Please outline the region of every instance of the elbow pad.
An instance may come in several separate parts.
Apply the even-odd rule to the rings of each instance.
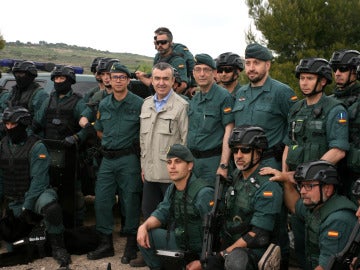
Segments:
[[[249,233],[249,232],[247,233],[242,237],[243,239],[247,244],[247,248],[261,248],[266,247],[269,245],[270,241],[270,232],[268,231],[254,226],[250,232],[251,232],[255,233],[255,236],[253,238]]]

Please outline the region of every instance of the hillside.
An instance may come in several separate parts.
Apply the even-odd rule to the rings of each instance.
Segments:
[[[127,53],[115,53],[93,49],[88,47],[79,47],[75,45],[69,45],[61,43],[51,44],[53,43],[40,42],[39,44],[16,42],[8,42],[3,50],[0,50],[0,59],[8,58],[13,59],[29,60],[39,62],[51,62],[57,64],[63,64],[84,67],[84,74],[90,74],[90,65],[95,57],[109,57],[118,59],[132,71],[133,71],[137,68],[148,73],[151,69],[153,59],[150,57]],[[3,72],[7,69],[2,68]]]

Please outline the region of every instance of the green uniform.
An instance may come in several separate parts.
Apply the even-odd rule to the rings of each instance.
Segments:
[[[124,199],[125,220],[124,233],[131,234],[136,234],[140,219],[141,204],[140,202],[142,186],[141,177],[141,172],[139,156],[135,146],[139,143],[140,116],[143,100],[139,97],[129,91],[123,100],[117,101],[112,94],[101,100],[95,124],[95,129],[102,132],[103,136],[101,141],[103,157],[99,170],[95,190],[96,229],[102,233],[108,235],[112,233],[114,224],[112,208],[115,202],[115,194],[118,187],[120,196]]]
[[[215,177],[218,166],[219,166],[225,129],[227,125],[234,122],[234,118],[232,111],[234,100],[227,90],[214,83],[211,88],[206,94],[199,92],[190,100],[189,121],[189,127],[187,141],[187,145],[195,157],[194,168],[194,173],[198,176],[215,184]]]
[[[302,100],[292,107],[289,114],[288,136],[284,140],[285,144],[289,147],[288,155],[286,161],[289,166],[290,170],[295,170],[296,166],[301,163],[314,160],[319,160],[330,148],[338,148],[346,151],[349,149],[348,136],[348,116],[344,107],[336,100],[323,94],[318,103],[308,106],[306,100]]]
[[[238,82],[235,87],[231,94],[234,98],[236,100],[237,93],[238,93],[241,88],[241,86],[239,82]]]
[[[19,153],[27,148],[23,154],[17,155],[17,161],[15,165],[7,164],[5,160],[9,157],[3,157],[0,153],[0,188],[0,198],[6,198],[9,203],[9,208],[13,211],[15,216],[19,216],[21,213],[23,208],[30,210],[38,214],[43,214],[42,211],[43,207],[57,200],[57,195],[55,191],[49,187],[49,172],[50,158],[47,150],[44,144],[37,139],[30,137],[24,142],[18,145],[11,144],[6,136],[1,142],[1,144],[7,144],[12,153]],[[5,184],[6,171],[10,169],[11,170],[10,166],[15,166],[17,173],[12,175],[13,180],[18,180],[17,184],[10,189],[13,194],[12,194],[3,189]],[[63,224],[53,225],[45,219],[45,223],[48,233],[59,234],[64,230]],[[22,165],[21,159],[27,159],[29,168],[28,176],[21,174],[27,170],[25,169],[25,164]],[[25,189],[24,182],[27,177],[30,181]],[[6,145],[1,145],[1,153],[5,152],[3,149]],[[14,194],[18,194],[21,196],[14,196]],[[34,141],[31,144],[30,139]]]
[[[94,122],[96,119],[96,113],[98,109],[99,103],[102,99],[109,95],[106,90],[99,90],[91,97],[89,99],[87,103],[86,102],[87,107],[85,109],[81,114],[83,116],[87,118],[89,122]]]
[[[301,199],[298,200],[296,204],[295,213],[300,219],[305,220],[306,225],[305,228],[306,233],[305,234],[306,247],[305,251],[306,255],[306,265],[305,269],[313,269],[319,265],[325,269],[331,256],[334,255],[343,250],[351,233],[354,226],[357,221],[355,214],[357,208],[355,204],[350,201],[346,197],[335,194],[320,207],[315,210],[310,210],[305,207]]]
[[[188,251],[200,257],[202,247],[203,227],[203,220],[205,216],[211,209],[209,202],[213,200],[214,194],[214,189],[208,186],[208,183],[192,174],[187,185],[187,200],[184,199],[186,190],[181,191],[177,190],[174,184],[170,185],[165,194],[164,200],[160,203],[155,211],[150,215],[155,217],[161,222],[162,226],[171,224],[175,224],[175,229],[170,231],[163,229],[156,229],[149,232],[151,237],[151,246],[157,249],[177,250]],[[147,264],[151,268],[160,267],[161,262],[154,254],[155,250],[141,248],[142,253]],[[169,233],[169,237],[165,236]]]
[[[229,187],[225,195],[226,208],[225,209],[225,221],[223,231],[223,238],[226,247],[231,245],[240,238],[250,231],[253,226],[260,228],[267,231],[271,232],[271,241],[278,244],[278,233],[280,230],[280,214],[282,209],[283,199],[283,192],[281,187],[278,183],[269,181],[269,176],[260,176],[258,173],[260,169],[261,165],[246,179],[243,178],[241,171],[235,170],[233,174],[233,185]],[[265,251],[267,247],[263,248],[254,248],[249,256],[253,260],[252,264],[257,263]]]

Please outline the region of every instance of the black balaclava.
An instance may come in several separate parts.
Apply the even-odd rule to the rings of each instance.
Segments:
[[[21,91],[25,91],[30,85],[34,81],[35,77],[27,73],[25,73],[25,76],[16,76],[16,72],[15,75],[14,75],[18,89]]]
[[[16,127],[9,129],[6,128],[6,132],[10,139],[13,144],[18,144],[25,141],[27,138],[26,126],[20,123],[18,123],[18,125]]]
[[[64,95],[70,91],[71,90],[71,86],[72,84],[68,78],[66,80],[60,83],[58,83],[54,82],[54,86],[55,90],[58,95]]]

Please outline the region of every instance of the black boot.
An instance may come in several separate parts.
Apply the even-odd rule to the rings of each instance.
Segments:
[[[52,256],[60,265],[60,267],[67,267],[71,262],[71,257],[69,253],[67,251],[65,247],[64,240],[62,232],[61,234],[49,234],[50,241],[52,250]]]
[[[103,258],[110,257],[114,256],[114,251],[112,234],[107,235],[105,234],[99,233],[99,240],[100,242],[96,250],[92,251],[87,254],[87,258],[90,260],[95,260]]]
[[[129,264],[131,260],[136,259],[137,255],[138,248],[137,245],[136,235],[128,235],[126,244],[124,254],[121,259],[121,263],[124,264]]]

